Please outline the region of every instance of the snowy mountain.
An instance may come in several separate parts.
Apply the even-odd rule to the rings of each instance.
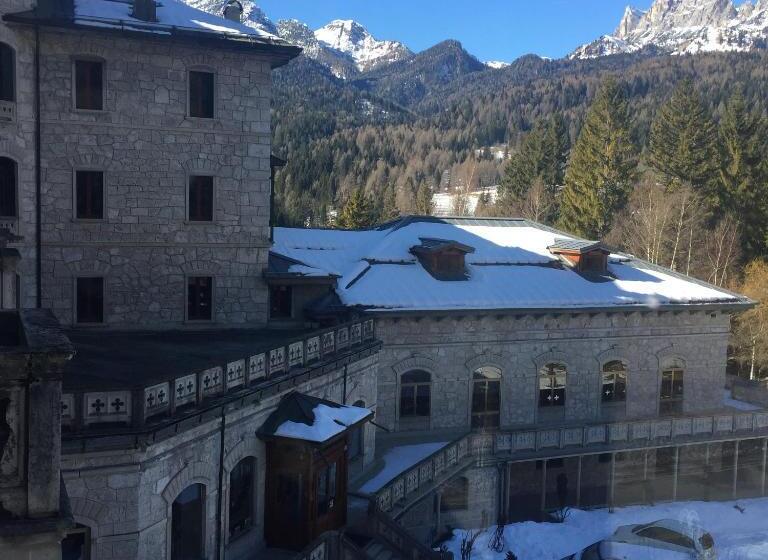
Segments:
[[[277,26],[278,35],[288,41],[303,48],[303,54],[325,66],[338,78],[346,79],[355,76],[359,71],[355,60],[348,54],[333,48],[318,40],[314,32],[306,24],[295,19],[278,21]]]
[[[737,8],[731,0],[654,0],[650,10],[644,11],[628,6],[616,30],[610,35],[605,35],[593,42],[579,47],[569,57],[585,59],[620,53],[631,53],[650,47],[667,54],[691,54],[702,52],[746,51],[766,48],[768,44],[768,0],[748,0]]]
[[[278,31],[276,26],[254,2],[247,0],[240,0],[243,7],[243,15],[242,22],[246,25],[274,35],[278,35]],[[214,14],[221,16],[227,0],[182,0],[187,4],[195,8]]]
[[[501,69],[510,66],[510,63],[501,61],[486,61],[484,64],[488,67],[494,69]]]
[[[360,24],[352,20],[335,20],[313,32],[318,41],[331,48],[349,55],[355,61],[357,68],[361,71],[366,71],[382,64],[386,64],[410,57],[413,53],[402,43],[395,41],[377,40]]]

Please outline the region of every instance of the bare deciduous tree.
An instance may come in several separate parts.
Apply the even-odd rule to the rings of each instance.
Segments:
[[[757,305],[752,309],[745,312],[736,318],[734,322],[733,337],[734,357],[743,365],[748,365],[750,380],[759,377],[760,370],[768,366],[768,263],[762,260],[755,260],[748,264],[745,270],[744,280],[739,288],[740,292],[757,301]]]

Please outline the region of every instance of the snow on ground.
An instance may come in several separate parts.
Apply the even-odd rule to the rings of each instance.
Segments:
[[[438,442],[434,443],[428,443],[395,447],[386,452],[382,458],[385,466],[378,473],[359,488],[359,491],[366,493],[376,492],[385,485],[400,474],[423,460],[445,446],[449,442]]]
[[[762,407],[743,401],[734,399],[730,390],[726,389],[724,391],[724,400],[723,402],[725,406],[737,409],[743,411],[753,411],[762,410]]]
[[[768,498],[729,502],[682,502],[649,506],[636,506],[616,509],[614,513],[603,510],[583,511],[574,509],[564,524],[527,522],[508,525],[505,529],[506,550],[500,554],[488,549],[487,543],[493,532],[493,526],[476,540],[471,560],[503,560],[507,550],[512,550],[520,560],[559,560],[613,534],[616,528],[622,525],[645,523],[666,518],[670,518],[698,524],[711,533],[715,541],[719,560],[768,560]],[[457,559],[461,558],[459,550],[463,530],[457,530],[447,545]],[[654,554],[648,554],[641,560],[652,559]],[[743,509],[742,513],[736,506]]]

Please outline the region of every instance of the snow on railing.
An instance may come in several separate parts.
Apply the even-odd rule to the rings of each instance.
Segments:
[[[768,411],[688,416],[565,427],[491,432],[476,432],[468,434],[441,449],[392,480],[374,494],[378,507],[385,512],[401,509],[412,502],[413,498],[422,497],[424,491],[437,485],[444,479],[454,475],[456,470],[470,466],[479,459],[491,457],[500,460],[514,460],[517,456],[530,458],[538,453],[550,457],[560,449],[569,454],[575,451],[596,452],[630,450],[651,445],[677,444],[711,437],[741,439],[768,434]]]

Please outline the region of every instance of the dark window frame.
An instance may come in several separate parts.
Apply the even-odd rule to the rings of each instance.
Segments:
[[[317,474],[316,499],[318,516],[327,515],[336,507],[339,488],[339,482],[338,478],[340,469],[337,460],[324,466]]]
[[[212,275],[206,275],[201,274],[197,275],[188,275],[185,280],[185,307],[186,311],[185,316],[187,322],[212,322],[214,318],[215,286],[215,277]],[[206,278],[209,282],[208,307],[208,313],[199,314],[197,313],[191,313],[192,309],[201,307],[205,305],[204,297],[199,293],[193,295],[190,291],[192,282],[198,283]],[[194,287],[199,289],[199,286]],[[191,299],[194,298],[194,303]]]
[[[16,103],[17,94],[16,91],[16,49],[7,43],[0,41],[0,101],[4,101],[10,103]],[[7,74],[4,71],[6,61],[8,62],[9,70]]]
[[[242,459],[233,467],[229,474],[228,528],[230,540],[234,540],[250,532],[256,526],[256,483],[257,463],[255,457],[250,456]]]
[[[170,560],[188,560],[193,557],[188,554],[189,548],[194,547],[200,554],[196,556],[202,559],[206,552],[206,541],[205,537],[206,521],[206,505],[208,494],[206,486],[201,483],[192,483],[183,489],[171,504],[170,520],[170,541],[169,545],[170,551]],[[199,507],[196,503],[194,508],[199,508],[200,527],[188,527],[188,523],[177,523],[183,519],[177,519],[185,514],[183,507],[193,502],[199,502]],[[179,502],[183,495],[192,488],[198,492],[198,496],[187,502]],[[183,544],[183,550],[179,552],[178,547],[173,546],[178,542]],[[188,538],[191,534],[195,539],[194,543]],[[192,510],[191,506],[187,508],[188,512]],[[185,535],[181,534],[186,527]]]
[[[672,359],[665,362],[662,368],[659,397],[659,410],[660,414],[674,414],[683,412],[684,392],[684,385],[686,366],[685,362],[679,359]]]
[[[187,212],[186,219],[188,223],[195,224],[210,224],[215,223],[216,215],[216,181],[214,176],[202,174],[192,174],[187,177],[186,198]],[[210,205],[210,208],[205,208],[206,203]],[[205,193],[208,188],[210,192]]]
[[[0,175],[0,185],[4,189],[7,185],[9,189],[8,193],[0,192],[0,217],[8,219],[18,219],[19,212],[18,203],[19,205],[18,186],[18,163],[12,158],[5,156],[0,156],[0,171],[3,171],[3,167],[7,164],[11,175],[10,180],[6,182],[4,176]],[[6,211],[11,207],[13,208],[10,214]],[[6,196],[7,193],[11,196]]]
[[[61,543],[62,560],[70,560],[69,556],[65,555],[66,546],[66,541],[71,537],[78,535],[83,535],[82,555],[77,556],[78,560],[90,560],[91,556],[92,541],[91,528],[85,525],[76,523],[74,528],[67,531]]]
[[[106,99],[106,62],[102,59],[94,57],[82,56],[73,57],[72,64],[72,96],[74,109],[78,111],[92,111],[101,112],[105,111]],[[86,88],[81,88],[78,67],[80,64],[97,65],[100,69],[98,92],[88,92],[87,86],[95,87],[94,84],[83,84]],[[88,82],[94,79],[92,75],[87,77]]]
[[[106,174],[103,170],[87,168],[78,168],[74,170],[74,190],[73,195],[74,205],[74,219],[78,221],[101,221],[105,220],[106,214]],[[80,178],[93,174],[100,174],[100,211],[95,214],[97,216],[81,215],[81,189]],[[88,189],[93,188],[93,185],[82,185]],[[85,205],[90,207],[90,204]]]
[[[604,363],[601,369],[601,377],[602,381],[601,390],[601,400],[603,404],[622,403],[626,403],[626,397],[628,369],[628,363],[624,360],[611,360]]]
[[[365,452],[365,424],[360,424],[349,431],[348,438],[348,461],[353,462],[362,458]],[[359,400],[352,405],[361,408],[365,408],[366,406],[365,401]]]
[[[106,278],[103,276],[84,275],[75,277],[75,323],[79,325],[100,325],[105,323],[106,295]],[[101,294],[86,294],[86,291],[93,289],[96,285],[100,286]],[[91,297],[96,297],[96,302],[87,304],[82,300],[84,295]],[[88,281],[98,281],[88,288],[84,285]],[[81,313],[81,301],[83,305]],[[82,315],[87,316],[81,319]],[[83,283],[81,292],[81,282]]]
[[[568,376],[566,363],[558,362],[548,362],[539,369],[538,380],[538,408],[556,408],[565,407],[566,401],[567,382]]]
[[[208,68],[191,68],[187,74],[187,112],[189,117],[203,119],[215,119],[217,112],[217,76],[216,72]],[[204,74],[210,77],[210,91],[206,93],[210,96],[210,100],[207,100],[203,97],[198,98],[194,94],[205,95],[206,92],[201,92],[196,88],[204,86],[201,82],[197,82],[198,76]],[[210,106],[206,107],[209,102]]]
[[[430,373],[424,370],[411,370],[400,375],[400,383],[399,418],[403,419],[424,418],[429,418],[431,415],[431,395],[432,377]]]
[[[471,428],[476,429],[492,429],[500,427],[502,370],[494,366],[482,366],[473,372],[471,400]]]
[[[269,285],[269,318],[275,320],[288,320],[293,319],[293,313],[294,309],[293,300],[293,286],[287,285]],[[276,301],[275,295],[279,293],[285,294],[285,299],[280,299],[280,301]],[[280,311],[279,307],[286,304],[287,301],[288,311],[284,310]]]

